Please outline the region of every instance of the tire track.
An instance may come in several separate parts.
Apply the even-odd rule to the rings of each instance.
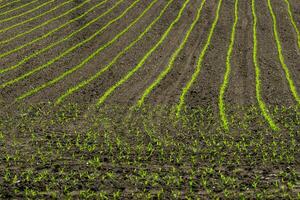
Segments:
[[[140,108],[143,104],[145,100],[149,95],[157,86],[167,75],[172,69],[176,58],[177,58],[179,54],[185,46],[189,38],[191,33],[194,29],[196,25],[199,20],[203,7],[206,1],[207,0],[203,0],[199,8],[198,8],[196,16],[185,35],[184,39],[181,42],[179,46],[172,55],[169,61],[167,66],[150,85],[144,92],[136,104],[136,107]]]
[[[184,84],[188,81],[188,77],[192,75],[194,69],[190,66],[195,66],[197,58],[201,51],[202,47],[205,43],[205,38],[207,38],[210,26],[213,22],[213,11],[217,9],[217,4],[213,1],[207,1],[203,12],[200,25],[195,27],[194,33],[190,35],[190,40],[183,51],[178,57],[178,59],[168,77],[165,77],[164,81],[159,84],[156,89],[152,92],[151,97],[149,95],[149,102],[165,105],[170,104],[176,104],[178,99],[180,95],[180,89],[184,87]]]
[[[234,87],[229,87],[228,91],[231,95],[227,97],[233,104],[250,105],[256,103],[255,84],[255,70],[253,67],[252,55],[253,41],[253,36],[252,32],[253,28],[252,20],[251,1],[243,1],[243,6],[242,8],[240,29],[237,33],[236,44],[237,46],[235,54],[236,54],[232,59],[234,65],[242,67],[235,67],[232,71],[232,76],[231,76]]]
[[[257,55],[257,45],[258,47],[257,40],[257,18],[255,4],[255,0],[252,0],[252,5],[253,25],[253,63],[255,68],[256,80],[256,96],[259,106],[260,109],[264,118],[265,118],[268,123],[273,130],[279,130],[279,129],[275,123],[270,115],[268,110],[261,96],[261,82],[260,78],[261,74],[260,69],[258,62]]]
[[[231,69],[231,60],[233,49],[235,42],[236,28],[238,21],[238,8],[239,0],[235,0],[235,4],[234,8],[235,14],[234,23],[232,27],[231,37],[226,59],[226,73],[225,71],[223,82],[220,89],[219,98],[219,110],[220,116],[222,123],[223,128],[227,131],[229,131],[228,119],[227,118],[225,108],[224,97],[227,87],[228,89],[228,85]]]
[[[230,75],[229,85],[226,91],[225,100],[226,98],[227,106],[228,120],[239,121],[245,114],[243,109],[237,109],[241,106],[249,106],[257,104],[255,84],[255,69],[253,66],[253,57],[252,53],[253,43],[253,35],[252,30],[253,30],[251,5],[251,1],[245,0],[241,0],[239,8],[239,21],[237,27],[235,43],[235,47],[233,53],[231,61],[232,67]],[[236,107],[235,114],[236,118],[231,114],[232,110],[231,107]]]
[[[216,16],[213,23],[208,36],[207,41],[203,49],[200,54],[198,59],[196,68],[191,78],[182,90],[181,97],[180,95],[180,100],[176,107],[176,116],[179,117],[180,113],[185,102],[185,97],[190,88],[193,84],[199,75],[202,64],[203,59],[210,44],[211,39],[213,35],[214,31],[219,19],[219,16],[222,3],[222,0],[219,0],[218,7],[217,6]]]

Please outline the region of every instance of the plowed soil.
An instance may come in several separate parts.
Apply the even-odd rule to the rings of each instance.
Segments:
[[[147,97],[142,107],[133,107],[148,88],[167,67],[171,57],[178,49],[197,14],[197,10],[204,0],[74,0],[46,14],[41,15],[68,0],[21,0],[17,1],[0,0],[0,199],[296,199],[300,199],[300,114],[299,109],[300,79],[300,48],[297,44],[298,36],[291,22],[286,0],[271,0],[274,12],[283,55],[297,94],[293,94],[284,69],[281,64],[273,29],[273,21],[268,6],[268,0],[255,0],[257,20],[257,59],[260,71],[260,80],[257,80],[253,57],[254,42],[252,0],[238,0],[238,19],[230,63],[231,67],[228,84],[224,96],[224,108],[220,102],[220,91],[226,70],[226,60],[235,18],[235,0],[206,0],[200,16],[185,45],[179,53],[171,69]],[[159,16],[161,16],[146,34],[112,64],[107,71],[57,104],[57,99],[74,87],[87,80],[104,68],[129,46]],[[200,72],[186,94],[182,109],[177,112],[181,101],[183,89],[193,76],[201,53],[206,44],[221,1],[218,21],[203,59]],[[296,27],[300,30],[300,0],[289,0]],[[125,81],[119,82],[147,56],[142,66]],[[149,53],[172,24],[175,24],[162,42],[153,52]],[[57,77],[81,65],[88,58],[92,58],[76,70],[57,81]],[[96,18],[98,19],[68,39],[64,39]],[[186,1],[187,5],[176,24],[173,23]],[[130,25],[154,2],[153,6],[132,26]],[[111,92],[100,106],[95,106],[102,96]],[[49,1],[47,5],[26,14],[21,14]],[[63,13],[85,2],[83,6],[65,15]],[[87,42],[83,42],[104,27],[103,31]],[[64,27],[45,37],[48,33],[67,23]],[[127,28],[131,27],[114,42],[109,44]],[[172,1],[163,14],[159,13]],[[86,13],[100,2],[104,3]],[[102,51],[94,54],[103,45]],[[64,55],[71,48],[75,49]],[[34,19],[38,14],[43,16]],[[32,1],[28,6],[22,6]]]
[[[234,1],[227,1],[222,4],[219,21],[217,25],[210,45],[203,62],[201,72],[197,80],[188,93],[186,103],[191,106],[211,106],[216,107],[220,88],[225,70],[226,54],[229,43],[234,14]],[[256,1],[258,20],[258,58],[261,69],[262,89],[262,95],[266,105],[294,105],[295,103],[284,73],[279,61],[272,26],[272,18],[268,12],[267,1]],[[234,49],[232,57],[232,69],[229,83],[225,98],[229,104],[251,105],[256,104],[255,89],[255,73],[252,58],[252,24],[251,1],[241,0],[239,4],[239,18]],[[195,69],[196,61],[203,47],[216,12],[217,1],[209,1],[205,5],[200,19],[192,33],[185,47],[176,60],[173,69],[150,95],[146,102],[157,104],[176,104],[183,87],[190,78]],[[0,90],[1,98],[3,102],[10,102],[23,93],[46,82],[51,80],[72,67],[78,64],[100,46],[110,40],[134,20],[146,7],[152,1],[148,0],[142,0],[122,18],[114,23],[92,40],[51,65],[27,78]],[[178,46],[195,15],[200,0],[191,0],[178,23],[177,23],[161,46],[147,60],[142,68],[110,96],[105,103],[117,103],[134,104],[142,93],[164,68],[168,62],[170,56]],[[168,26],[175,17],[184,1],[174,1],[162,17],[145,36],[107,71],[101,76],[82,89],[67,98],[65,102],[73,102],[93,104],[106,90],[132,69],[145,54],[159,39]],[[81,69],[69,75],[59,82],[25,99],[28,103],[50,101],[54,100],[69,88],[86,79],[102,68],[143,31],[149,23],[153,21],[167,1],[158,1],[141,20],[113,44],[97,55]],[[122,13],[133,1],[125,1],[112,12],[102,18],[68,40],[31,59],[17,69],[1,74],[1,83],[15,78],[47,62],[75,44],[87,38],[109,21]],[[285,59],[297,88],[300,88],[300,61],[296,35],[289,20],[285,2],[276,2],[272,5],[277,16],[279,33],[281,40]],[[48,37],[23,49],[1,59],[1,69],[14,65],[27,56],[62,38],[110,8],[117,1],[109,1],[93,11],[78,21],[67,26]],[[98,1],[93,0],[77,10],[26,35],[1,46],[0,53],[13,49],[42,35],[84,12]],[[0,34],[1,41],[29,29],[77,5],[83,1],[77,1],[66,5],[40,18]],[[1,29],[16,23],[31,18],[60,3],[60,0],[55,2],[29,14],[1,24]],[[291,1],[295,21],[299,23],[299,4],[295,1]],[[24,8],[0,17],[2,19],[22,13]],[[21,5],[17,3],[2,9],[4,11]],[[33,8],[38,4],[31,4],[27,9]]]

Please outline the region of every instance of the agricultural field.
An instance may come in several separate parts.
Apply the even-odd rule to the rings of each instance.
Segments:
[[[300,0],[0,0],[0,199],[300,199]]]

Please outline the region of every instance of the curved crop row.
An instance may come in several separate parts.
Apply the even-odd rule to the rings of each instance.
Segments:
[[[287,4],[289,17],[292,25],[297,35],[297,40],[298,48],[300,51],[300,32],[297,26],[292,13],[292,9],[290,4],[288,0],[284,0],[286,4]]]
[[[112,24],[126,15],[140,0],[136,0],[136,1],[123,11],[122,14],[110,21],[104,26],[98,30],[92,35],[88,38],[82,41],[71,47],[65,51],[61,53],[60,54],[60,55],[52,59],[46,63],[37,67],[22,75],[14,79],[0,85],[0,88],[2,88],[15,83],[26,78],[39,71],[46,68],[47,67],[59,60],[71,52],[90,41],[100,34],[100,33],[106,29]]]
[[[226,115],[224,99],[224,97],[227,87],[228,89],[228,85],[231,69],[231,58],[235,41],[236,29],[238,21],[238,6],[239,0],[235,0],[234,15],[234,22],[232,27],[231,36],[229,47],[227,52],[226,63],[226,70],[224,76],[223,82],[220,89],[219,98],[219,108],[220,116],[222,123],[223,128],[227,131],[229,130],[228,121]]]
[[[120,4],[125,0],[120,0],[110,8],[106,11],[100,15],[89,22],[80,27],[80,28],[61,39],[34,53],[26,57],[15,65],[12,66],[7,68],[3,69],[0,70],[0,74],[13,70],[19,67],[31,59],[48,50],[71,38],[78,33],[94,23],[106,15],[110,13]],[[49,61],[45,64],[35,69],[31,72],[27,72],[31,74],[26,74],[19,77],[14,81],[12,81],[6,85],[9,85],[30,75],[35,72],[40,70],[55,62],[61,58],[66,54],[84,44],[84,41],[88,41],[86,40],[83,41],[73,46],[66,51],[61,54],[57,57]],[[7,86],[5,85],[0,85],[0,88]],[[96,35],[97,34],[93,34],[93,39]]]
[[[0,58],[1,58],[5,57],[22,49],[39,41],[48,37],[61,29],[74,22],[82,18],[91,12],[98,7],[104,4],[108,0],[104,0],[97,4],[92,7],[85,12],[81,15],[77,16],[77,17],[70,20],[56,28],[41,36],[36,38],[31,41],[19,46],[14,49],[8,51],[4,53],[0,54]],[[13,37],[6,40],[0,42],[0,44],[6,43],[17,38],[25,35],[33,31],[38,28],[42,27],[66,15],[71,13],[71,12],[75,11],[80,8],[87,3],[91,1],[90,0],[86,0],[77,6],[66,12],[61,15],[47,21],[40,25],[29,30],[19,34]],[[2,71],[0,68],[0,74],[8,70],[6,70]]]
[[[252,0],[252,6],[253,26],[253,63],[255,68],[256,92],[256,97],[261,111],[263,116],[269,124],[272,129],[275,130],[279,130],[279,129],[271,117],[267,108],[262,98],[261,93],[261,83],[260,76],[261,76],[259,64],[258,65],[257,52],[258,47],[257,40],[257,18],[255,6],[255,0]]]
[[[32,95],[47,87],[48,87],[56,83],[64,78],[70,74],[76,71],[81,68],[86,64],[98,54],[108,47],[114,43],[129,30],[149,11],[158,0],[153,0],[143,12],[132,22],[123,30],[119,33],[112,39],[101,46],[95,51],[91,54],[79,64],[66,71],[57,77],[37,87],[32,89],[18,97],[17,100],[20,100]]]
[[[285,62],[284,57],[282,52],[282,48],[280,38],[278,33],[277,26],[276,16],[273,10],[270,0],[268,0],[268,6],[270,13],[272,17],[273,23],[273,30],[277,47],[278,54],[281,65],[285,73],[286,78],[288,82],[291,92],[293,95],[299,106],[300,104],[300,98],[297,92],[297,90],[292,78],[289,70]]]
[[[8,27],[1,29],[0,28],[0,33],[5,32],[18,26],[22,25],[39,18],[43,16],[48,14],[48,13],[52,12],[65,5],[73,1],[74,0],[68,0],[50,9],[45,12],[43,12],[40,14],[28,19],[12,25]]]
[[[104,101],[111,95],[112,91],[113,92],[120,86],[128,80],[137,70],[141,68],[150,55],[160,46],[167,37],[172,29],[177,23],[181,17],[183,12],[190,0],[186,0],[180,10],[177,16],[172,22],[169,26],[160,39],[146,54],[132,70],[131,70],[121,79],[107,90],[104,93],[98,100],[96,104],[97,108],[98,107],[105,102]]]
[[[32,1],[27,3],[15,8],[13,8],[4,12],[0,13],[0,16],[5,15],[9,13],[23,8],[34,3],[38,1],[39,0],[34,0]]]
[[[25,15],[29,13],[31,13],[49,4],[54,2],[54,0],[50,0],[36,7],[34,7],[34,8],[20,14],[12,16],[12,17],[7,18],[0,20],[0,23],[2,23],[13,20],[13,19],[18,18]]]
[[[136,105],[137,107],[141,107],[148,96],[153,90],[166,76],[171,70],[173,66],[175,61],[179,54],[185,46],[189,38],[191,33],[199,20],[201,13],[201,12],[206,1],[207,0],[203,0],[200,6],[197,11],[197,14],[194,19],[192,23],[186,33],[184,38],[181,42],[179,46],[176,50],[172,55],[170,59],[166,68],[161,72],[157,78],[144,92],[138,101]]]
[[[5,7],[20,1],[22,0],[15,0],[10,2],[9,2],[1,6],[0,5],[0,9],[4,8]],[[2,2],[1,0],[0,3]]]
[[[186,95],[189,90],[194,82],[195,82],[200,72],[203,60],[204,57],[209,46],[211,42],[211,39],[214,33],[214,31],[219,19],[220,11],[222,3],[223,0],[219,0],[218,6],[217,8],[216,15],[211,28],[205,45],[201,52],[199,57],[197,61],[197,65],[195,70],[191,78],[184,88],[183,87],[182,93],[180,97],[180,101],[176,108],[176,116],[180,117],[179,116],[182,108],[184,106],[185,98]]]
[[[114,57],[112,61],[99,71],[89,78],[70,88],[62,95],[56,100],[55,104],[59,104],[66,98],[78,90],[84,87],[88,84],[93,81],[100,76],[106,71],[111,68],[111,66],[115,64],[119,58],[120,58],[129,50],[139,41],[140,41],[153,26],[163,15],[169,6],[174,0],[169,0],[165,7],[164,7],[160,13],[146,28],[139,36],[120,52]]]

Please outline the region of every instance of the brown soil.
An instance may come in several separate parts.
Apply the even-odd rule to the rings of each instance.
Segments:
[[[176,17],[185,0],[175,0],[149,32],[100,77],[67,98],[63,105],[57,106],[43,102],[54,101],[70,88],[87,79],[104,67],[120,52],[140,35],[166,5],[169,0],[160,0],[127,32],[114,43],[90,60],[85,66],[56,83],[17,103],[15,99],[26,92],[52,80],[81,62],[101,46],[112,39],[138,17],[153,0],[142,0],[123,17],[114,23],[96,37],[53,64],[27,78],[0,90],[0,199],[63,199],[67,198],[84,199],[88,193],[107,194],[107,200],[121,192],[120,199],[146,199],[150,195],[154,200],[162,187],[165,191],[161,199],[176,199],[174,192],[181,192],[181,197],[212,199],[295,199],[300,197],[300,164],[299,109],[291,92],[279,59],[273,32],[273,25],[266,0],[255,0],[258,19],[258,60],[261,72],[262,96],[280,130],[272,131],[257,106],[255,76],[252,56],[253,44],[251,0],[239,0],[239,17],[232,57],[229,84],[225,95],[226,111],[230,116],[230,133],[224,131],[220,126],[218,106],[219,93],[226,67],[226,58],[234,16],[234,1],[223,0],[219,20],[203,61],[200,74],[185,98],[188,107],[179,120],[173,116],[173,105],[177,104],[183,88],[194,72],[197,60],[207,40],[208,34],[215,17],[219,0],[207,0],[202,11],[201,17],[175,62],[172,70],[153,91],[146,100],[144,109],[128,111],[167,65],[171,55],[178,47],[193,20],[202,0],[190,0],[180,19],[161,46],[148,58],[143,66],[126,82],[115,90],[100,109],[91,106],[112,86],[128,73],[159,40],[170,24]],[[44,64],[90,36],[120,14],[136,0],[125,0],[110,13],[71,38],[30,60],[18,68],[0,75],[0,85]],[[300,50],[297,46],[297,36],[289,20],[285,1],[274,1],[273,6],[275,12],[285,60],[300,95]],[[109,0],[83,18],[65,27],[46,38],[8,56],[0,59],[0,70],[12,66],[28,56],[65,37],[112,7],[119,0]],[[101,0],[92,0],[80,9],[0,47],[0,55],[43,35],[85,12]],[[32,28],[80,4],[83,0],[74,1],[45,16],[0,34],[0,42]],[[0,30],[44,12],[63,2],[56,0],[45,7],[6,23],[0,23]],[[300,0],[289,0],[293,9],[293,15],[300,30]],[[43,0],[4,16],[0,16],[0,20],[22,13],[48,0]],[[7,7],[0,9],[0,13],[17,7],[32,0],[22,0]],[[0,6],[8,2],[0,0]]]
[[[188,105],[195,106],[210,106],[217,107],[219,92],[225,70],[226,55],[233,21],[233,2],[224,1],[220,13],[220,18],[215,30],[211,43],[204,59],[199,77],[188,93],[186,100]],[[241,0],[239,4],[239,18],[234,49],[232,57],[232,68],[228,88],[225,97],[227,104],[245,105],[256,104],[255,87],[255,73],[252,58],[252,24],[251,1]],[[279,61],[272,26],[272,19],[269,13],[266,1],[257,1],[256,6],[258,18],[258,57],[261,70],[262,90],[263,99],[269,105],[294,105],[295,101],[290,91],[286,78]],[[177,104],[182,89],[191,76],[195,68],[198,57],[206,41],[216,10],[217,0],[207,2],[202,12],[201,18],[192,33],[185,47],[176,60],[173,69],[151,94],[147,100],[148,103],[163,104]],[[191,0],[181,18],[162,45],[152,54],[141,69],[119,88],[107,99],[107,103],[117,103],[134,104],[145,89],[158,75],[168,63],[170,56],[178,46],[192,21],[201,0]],[[126,16],[114,23],[97,37],[48,67],[17,83],[0,90],[2,101],[9,102],[26,91],[51,80],[72,67],[77,65],[100,46],[110,40],[132,22],[149,4],[151,0],[141,0]],[[71,96],[66,101],[76,102],[93,103],[111,86],[132,69],[145,54],[159,39],[168,26],[175,17],[184,1],[177,1],[172,3],[163,16],[143,38],[121,58],[106,72],[102,76]],[[156,17],[167,1],[158,1],[142,19],[116,42],[97,55],[81,69],[68,76],[61,81],[45,89],[26,99],[27,102],[52,101],[69,88],[86,79],[103,67],[142,32],[149,23]],[[2,83],[17,77],[54,58],[70,47],[90,36],[109,21],[122,13],[134,0],[124,2],[112,12],[70,39],[43,53],[27,62],[17,69],[0,75]],[[281,38],[284,56],[297,88],[300,88],[299,50],[296,44],[296,35],[289,21],[285,2],[274,2],[273,6],[276,14],[279,33]],[[106,3],[89,14],[83,19],[64,28],[47,38],[27,47],[0,60],[1,68],[5,68],[17,63],[23,58],[62,38],[110,8],[116,1]],[[0,53],[3,53],[42,35],[84,12],[99,1],[93,0],[77,11],[51,23],[44,27],[0,47]],[[46,16],[0,34],[0,39],[3,40],[29,29],[47,20],[56,16],[82,2],[78,1],[66,5]],[[62,1],[57,1],[43,8],[24,16],[3,24],[3,28],[41,13],[53,6],[58,5]],[[295,22],[299,19],[299,4],[295,0],[291,1]],[[23,13],[26,9],[22,9],[12,14]],[[36,4],[27,7],[32,9]],[[3,11],[10,9],[6,7]]]

